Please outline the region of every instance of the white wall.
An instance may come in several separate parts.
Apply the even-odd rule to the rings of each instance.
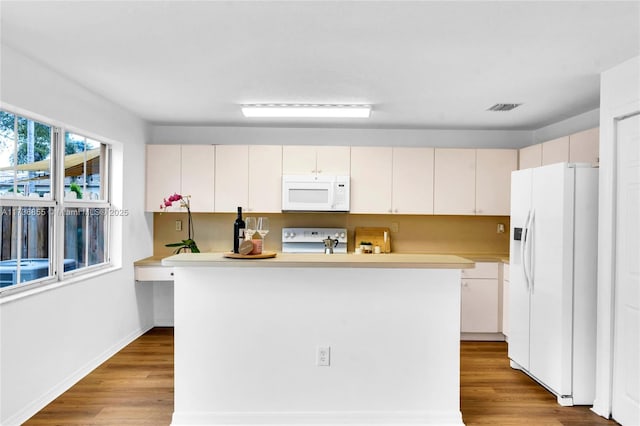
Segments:
[[[186,126],[151,125],[150,143],[165,144],[259,144],[282,145],[339,145],[362,146],[417,146],[475,148],[520,148],[532,144],[532,131],[472,130],[411,129],[361,129],[339,128],[290,128],[254,127]]]
[[[118,266],[112,271],[28,295],[6,297],[0,301],[0,425],[20,424],[110,356],[153,325],[152,288],[136,285],[133,278],[133,261],[152,254],[152,215],[144,213],[144,146],[147,136],[145,123],[124,109],[105,100],[70,81],[55,72],[3,45],[1,49],[1,78],[0,82],[2,107],[27,114],[34,118],[45,118],[56,124],[65,124],[74,130],[114,142],[114,207],[128,210],[130,215],[114,222],[114,262]]]
[[[434,129],[361,129],[339,128],[296,128],[250,127],[156,125],[150,126],[150,143],[157,144],[256,144],[285,145],[339,145],[362,146],[418,146],[464,148],[520,148],[571,134],[599,126],[600,110],[595,109],[535,130],[456,130]]]
[[[600,114],[600,109],[595,109],[587,112],[552,124],[538,129],[533,132],[533,143],[535,144],[547,141],[589,129],[594,128],[599,126]]]
[[[615,222],[616,184],[615,119],[640,111],[640,55],[601,74],[600,139],[599,235],[598,272],[597,340],[596,393],[593,411],[607,418],[611,412],[613,349],[613,288],[615,273]]]

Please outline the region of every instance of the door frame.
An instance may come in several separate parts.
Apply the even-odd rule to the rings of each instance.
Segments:
[[[617,193],[617,165],[618,143],[616,131],[618,121],[635,114],[640,113],[640,98],[625,105],[615,108],[601,110],[600,123],[600,172],[599,193],[598,268],[597,334],[596,373],[596,395],[592,411],[606,418],[610,418],[612,410],[614,349],[615,317],[616,259],[616,220],[618,200]]]

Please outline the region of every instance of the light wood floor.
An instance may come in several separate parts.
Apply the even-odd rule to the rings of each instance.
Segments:
[[[65,426],[88,425],[170,425],[173,408],[173,328],[155,328],[139,338],[91,373],[29,420],[25,425],[56,425]],[[510,368],[506,353],[506,344],[501,342],[463,342],[461,350],[461,407],[465,425],[554,425],[577,426],[617,425],[612,421],[608,421],[590,412],[587,407],[560,407],[552,395],[523,374]]]

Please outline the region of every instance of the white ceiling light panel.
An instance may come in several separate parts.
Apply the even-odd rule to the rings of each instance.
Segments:
[[[252,118],[370,118],[371,106],[367,105],[331,104],[252,104],[250,105],[242,105],[242,112],[245,117]]]

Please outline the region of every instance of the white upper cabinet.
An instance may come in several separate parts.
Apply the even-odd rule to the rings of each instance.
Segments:
[[[519,169],[524,169],[562,162],[569,162],[576,163],[580,162],[589,163],[595,165],[599,164],[599,127],[590,129],[520,149],[519,156]]]
[[[163,211],[160,207],[162,201],[170,195],[177,193],[184,195],[190,195],[190,207],[193,212],[214,212],[214,147],[210,145],[146,145],[146,211]],[[168,210],[180,211],[176,206]]]
[[[317,173],[328,175],[337,175],[350,176],[350,154],[351,148],[348,146],[316,146],[317,162]]]
[[[146,211],[162,211],[161,206],[163,199],[174,193],[179,193],[181,190],[181,149],[180,145],[146,145]]]
[[[416,148],[394,147],[393,151],[392,178],[392,200],[391,204],[393,213],[408,214],[433,214],[434,162],[434,148]]]
[[[540,144],[530,146],[526,147],[519,150],[519,169],[523,169],[539,167],[542,165],[542,145]]]
[[[565,136],[542,143],[542,165],[546,165],[563,162],[569,162],[569,136]]]
[[[191,207],[193,212],[236,212],[239,205],[247,212],[275,213],[281,211],[282,174],[310,174],[349,175],[351,180],[351,213],[384,214],[509,215],[510,173],[516,168],[517,150],[495,149],[439,149],[420,147],[382,147],[231,145],[147,145],[147,178],[146,211],[159,211],[162,199],[176,192],[191,196]]]
[[[237,207],[241,207],[246,211],[248,204],[248,197],[249,177],[248,162],[249,149],[248,145],[216,145],[215,150],[215,212],[237,212]]]
[[[506,216],[510,215],[510,189],[511,175],[512,171],[517,170],[518,152],[512,149],[478,149],[476,152],[476,195],[475,200],[476,204],[475,209],[477,215],[497,215]]]
[[[267,213],[272,212],[281,212],[282,204],[281,200],[282,186],[282,146],[250,145],[248,149],[248,204],[247,211]]]
[[[576,133],[569,136],[569,161],[573,163],[582,162],[593,164],[599,164],[599,127]]]
[[[351,200],[350,213],[391,213],[392,178],[392,147],[351,147]]]
[[[312,146],[299,146],[288,145],[283,146],[282,159],[282,174],[287,175],[310,174],[315,174],[317,169],[316,164],[316,147]]]
[[[340,175],[344,175],[348,176],[350,173],[350,147],[346,146],[302,146],[286,145],[282,147],[282,174],[286,175],[311,174]]]
[[[475,215],[475,183],[476,161],[476,149],[444,149],[436,148],[434,165],[435,169],[434,178],[434,213],[445,215]]]
[[[183,145],[181,148],[181,195],[190,195],[190,208],[192,212],[214,212],[214,190],[215,168],[215,150],[213,145]]]

